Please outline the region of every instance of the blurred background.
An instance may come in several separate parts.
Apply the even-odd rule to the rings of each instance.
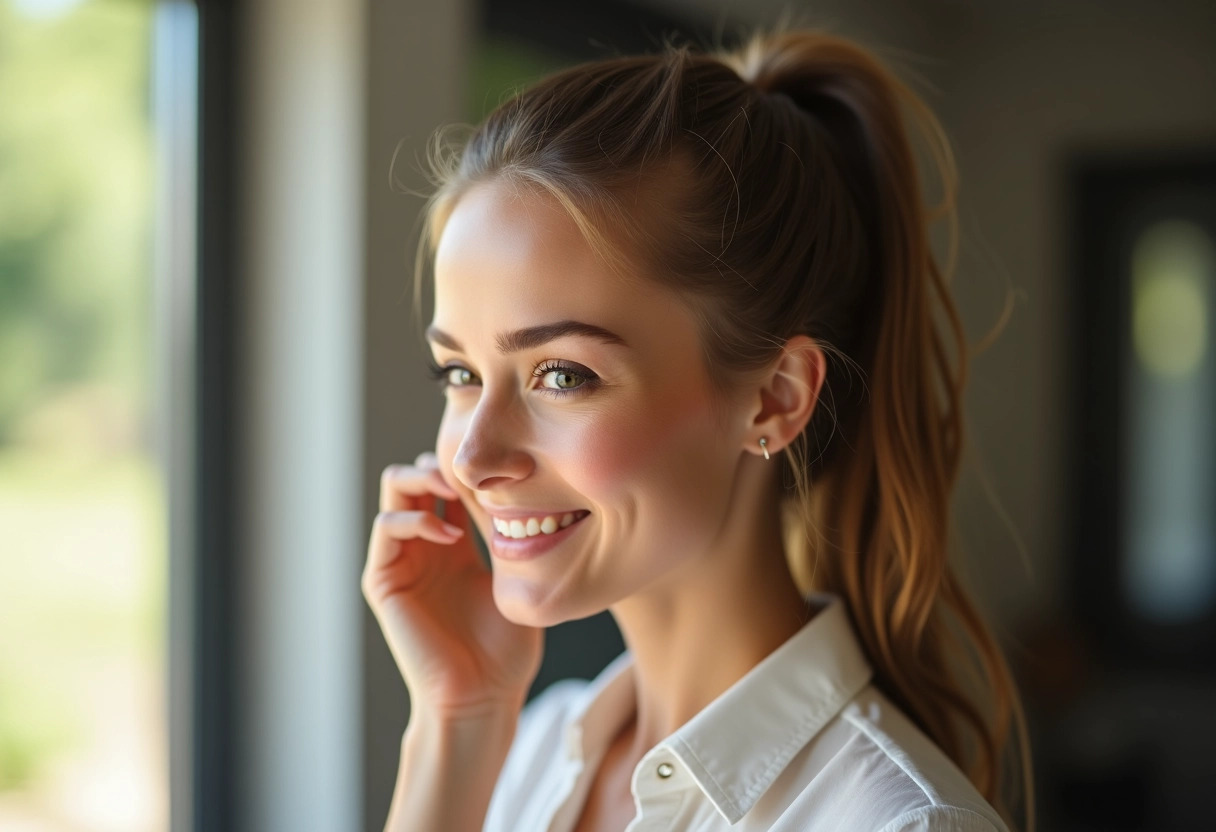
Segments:
[[[691,43],[729,42],[785,12],[873,47],[941,116],[960,163],[961,256],[952,282],[976,355],[967,398],[971,448],[956,494],[957,567],[988,613],[1014,666],[1030,715],[1041,830],[1211,830],[1216,731],[1216,243],[1216,4],[1203,0],[1020,2],[954,0],[554,2],[550,0],[316,0],[0,0],[0,831],[101,832],[381,829],[387,813],[409,699],[358,586],[382,468],[431,448],[443,400],[428,378],[409,293],[426,140],[441,123],[475,122],[517,87],[571,62],[656,49],[672,33]],[[552,628],[533,694],[566,675],[591,678],[624,647],[608,613]]]

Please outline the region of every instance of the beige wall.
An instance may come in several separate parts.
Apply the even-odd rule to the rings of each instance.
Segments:
[[[426,349],[413,315],[411,284],[421,198],[401,193],[401,188],[424,191],[428,183],[417,173],[427,138],[438,125],[463,119],[474,25],[472,5],[468,0],[429,2],[367,2],[363,36],[366,112],[361,178],[367,219],[363,232],[364,270],[350,280],[362,280],[362,347],[361,468],[357,486],[361,509],[359,543],[352,555],[361,570],[372,520],[379,509],[379,474],[388,463],[412,462],[421,451],[433,448],[443,404],[424,374]],[[381,830],[387,817],[409,710],[407,691],[372,613],[360,596],[363,765],[359,774],[365,830]],[[402,149],[392,173],[400,186],[390,186],[390,167],[399,143]]]

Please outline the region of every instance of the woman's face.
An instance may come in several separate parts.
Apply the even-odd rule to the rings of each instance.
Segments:
[[[677,299],[649,282],[623,280],[597,259],[564,209],[547,198],[496,182],[478,185],[462,197],[442,233],[435,260],[435,315],[428,334],[436,364],[446,369],[445,406],[436,447],[444,477],[454,486],[491,550],[495,601],[504,615],[517,623],[544,626],[590,616],[639,591],[678,586],[714,555],[714,540],[728,513],[732,485],[745,437],[742,420],[729,436],[711,417],[710,394],[693,320]],[[504,560],[491,515],[495,509],[535,509],[537,514],[589,511],[545,554],[526,560]],[[620,341],[568,333],[553,339],[512,343],[511,333],[565,321],[583,322],[616,335]]]

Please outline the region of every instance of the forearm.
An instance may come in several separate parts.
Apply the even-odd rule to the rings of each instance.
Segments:
[[[481,832],[491,796],[514,737],[520,708],[503,707],[469,715],[440,717],[424,710],[413,712],[402,740],[402,755],[385,832]]]

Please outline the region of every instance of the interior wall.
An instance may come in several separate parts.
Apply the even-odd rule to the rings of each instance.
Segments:
[[[911,53],[910,57],[932,63],[942,28],[940,18],[945,11],[935,1],[912,5],[891,0],[805,0],[796,4],[785,0],[646,0],[643,5],[722,28],[730,34],[739,25],[773,25],[787,13],[792,22],[827,30],[856,39],[868,46]]]
[[[348,591],[357,595],[361,624],[362,708],[362,828],[374,832],[384,829],[399,765],[402,738],[410,715],[407,692],[379,626],[357,588],[372,521],[379,509],[379,475],[389,463],[412,463],[420,452],[433,448],[443,403],[425,373],[427,351],[412,308],[412,274],[422,198],[405,192],[430,190],[419,171],[431,133],[441,125],[463,120],[473,43],[474,8],[471,0],[446,0],[440,4],[411,0],[391,3],[366,2],[362,55],[365,72],[366,136],[358,158],[367,219],[363,231],[364,271],[347,279],[364,281],[361,315],[362,385],[361,467],[357,481],[351,483],[360,506],[358,547],[350,553],[357,570]]]
[[[986,497],[973,466],[961,484],[957,504],[964,539],[980,565],[977,588],[1008,627],[1044,614],[1065,602],[1061,594],[1066,551],[1061,532],[1068,500],[1062,486],[1068,457],[1063,443],[1068,396],[1064,349],[1066,295],[1064,162],[1072,149],[1155,149],[1214,142],[1216,129],[1216,4],[1201,2],[1130,3],[1083,0],[1066,4],[950,3],[943,30],[942,115],[955,146],[960,169],[963,245],[954,287],[973,341],[997,322],[1009,288],[1017,294],[1012,318],[993,347],[975,361],[967,402],[976,445],[1011,529]],[[1031,572],[1022,563],[1024,545]]]

